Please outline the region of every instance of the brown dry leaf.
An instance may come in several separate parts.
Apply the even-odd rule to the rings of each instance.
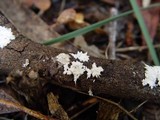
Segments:
[[[33,4],[33,0],[17,0],[15,1],[21,4],[22,4],[27,7],[31,7]]]
[[[47,10],[51,5],[51,1],[49,0],[22,0],[23,4],[24,4],[29,7],[33,5],[37,6],[36,7],[40,9],[40,11],[44,11],[43,12]]]
[[[75,20],[73,20],[77,23],[84,23],[84,15],[81,13],[77,13],[75,17]]]
[[[3,105],[5,109],[14,109],[18,111],[22,111],[28,114],[29,115],[41,120],[54,120],[54,119],[44,115],[38,112],[25,107],[25,106],[20,105],[19,103],[4,99],[1,99],[0,97],[0,105]]]
[[[18,111],[21,111],[29,115],[39,119],[42,120],[53,120],[53,119],[40,113],[40,112],[35,111],[26,107],[15,101],[8,99],[4,99],[3,97],[1,98],[0,99],[0,105],[4,107],[2,108],[9,110],[7,109],[11,110],[9,109],[13,110],[11,109],[15,110],[14,109]],[[19,89],[19,91],[15,89],[15,90],[19,92],[20,93],[17,93],[22,95],[24,93],[25,94],[22,90],[22,93]],[[33,89],[32,93],[34,91]],[[34,92],[33,95],[34,97]],[[36,95],[35,97],[37,98]],[[38,102],[40,101],[35,101]]]
[[[75,39],[73,44],[76,46],[82,48],[80,49],[89,53],[89,55],[100,58],[105,58],[105,56],[101,53],[103,52],[94,45],[90,45],[90,47],[86,42],[83,36],[77,36]]]
[[[67,9],[62,12],[57,19],[57,22],[61,24],[65,24],[69,22],[74,21],[76,17],[76,11],[74,9],[70,8],[71,9]]]
[[[34,5],[40,9],[42,11],[46,11],[51,5],[51,1],[49,0],[34,0]]]
[[[69,24],[67,25],[71,28],[70,29],[74,30],[82,28],[89,25],[89,23],[85,22],[84,19],[84,15],[81,13],[76,13],[76,11],[74,9],[70,8],[71,9],[67,9],[62,12],[57,19],[57,23],[60,23],[58,24],[55,24],[55,26],[59,25],[59,24]]]
[[[54,93],[48,93],[47,95],[48,105],[50,113],[53,115],[60,109],[60,104],[58,103],[58,99],[56,98],[57,97],[52,94]]]
[[[105,30],[101,28],[98,28],[94,30],[97,34],[104,35],[106,35],[107,34]]]
[[[0,103],[0,114],[10,113],[20,111],[19,109],[12,107],[8,106],[5,104]],[[0,99],[2,99],[10,101],[16,103],[18,103],[18,101],[17,101],[10,95],[6,92],[5,91],[7,90],[0,89]]]
[[[54,94],[50,92],[50,93],[47,94],[48,105],[50,113],[56,117],[60,119],[58,120],[69,120],[69,118],[67,114],[59,103],[57,98],[58,97],[54,96]]]
[[[69,24],[68,24],[71,29],[74,30],[79,29],[85,27],[89,25],[90,24],[84,21],[84,15],[81,13],[76,13],[75,19],[74,20],[69,22]]]
[[[80,23],[78,23],[74,21],[70,22],[69,21],[69,25],[68,23],[70,29],[75,30],[85,27],[89,25],[90,24],[86,22]]]

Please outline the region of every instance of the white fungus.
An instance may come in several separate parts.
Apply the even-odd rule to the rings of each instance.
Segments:
[[[150,66],[145,64],[145,70],[146,68],[145,73],[145,79],[142,80],[142,84],[143,86],[148,85],[149,85],[149,86],[151,89],[159,85],[160,87],[160,66]]]
[[[84,54],[81,50],[79,53],[79,51],[75,54],[71,53],[72,56],[76,59],[77,59],[82,62],[88,62],[89,58],[89,55],[88,57],[87,52],[85,53]]]
[[[12,28],[7,28],[3,26],[0,26],[0,40],[1,38],[0,43],[0,48],[4,48],[5,46],[11,42],[11,40],[14,40],[15,38],[15,37],[12,32],[11,29]]]
[[[75,84],[76,84],[77,81],[79,77],[85,73],[86,71],[87,73],[87,78],[90,78],[92,75],[92,77],[96,77],[98,78],[104,70],[103,69],[101,66],[97,67],[96,63],[94,63],[92,64],[92,68],[90,69],[86,67],[83,63],[84,62],[88,62],[89,60],[89,56],[87,55],[87,51],[86,53],[80,52],[78,50],[77,54],[69,53],[71,54],[60,53],[60,54],[56,56],[56,60],[62,64],[64,69],[63,74],[68,75],[73,75]],[[77,61],[71,61],[70,59],[70,55],[74,57],[73,58]]]
[[[85,66],[83,65],[84,64],[78,61],[75,61],[74,63],[74,60],[71,64],[71,65],[69,68],[66,64],[64,67],[64,74],[71,75],[69,74],[73,74],[74,78],[74,81],[76,85],[77,80],[85,71]]]
[[[67,64],[71,63],[70,62],[70,56],[69,55],[64,53],[61,53],[57,56],[56,57],[57,61],[64,65]]]
[[[25,63],[21,66],[25,68],[26,67],[29,65],[29,59],[25,59]]]
[[[94,63],[93,62],[92,67],[91,69],[86,68],[88,69],[86,69],[87,73],[87,78],[90,78],[92,74],[92,77],[94,77],[98,78],[101,74],[101,72],[105,71],[104,70],[101,66],[99,67],[96,66],[96,63]]]
[[[93,92],[92,92],[91,88],[89,88],[88,93],[90,96],[93,96]]]

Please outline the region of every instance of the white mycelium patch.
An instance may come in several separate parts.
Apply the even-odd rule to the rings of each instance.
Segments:
[[[71,54],[74,58],[79,60],[80,61],[84,62],[88,62],[89,58],[89,55],[88,57],[87,53],[88,52],[84,53],[81,51],[79,52],[78,50],[77,54],[75,54],[71,53]]]
[[[92,92],[91,88],[89,88],[88,93],[90,96],[93,96],[93,92]]]
[[[26,67],[29,65],[29,59],[25,59],[25,63],[21,66],[25,68]]]
[[[3,26],[0,26],[0,48],[4,48],[5,46],[11,42],[11,40],[14,40],[15,38],[15,37],[12,32],[11,29],[12,28],[7,28]]]
[[[64,65],[67,64],[71,63],[70,62],[70,56],[69,55],[64,53],[61,53],[57,56],[56,57],[57,61]]]
[[[86,67],[83,63],[84,62],[88,62],[89,60],[89,56],[87,55],[87,51],[86,53],[80,52],[78,50],[77,54],[70,53],[70,54],[61,53],[57,56],[56,57],[57,61],[61,63],[62,64],[63,64],[64,71],[63,74],[69,75],[73,75],[74,77],[74,79],[75,85],[79,77],[85,73],[86,71],[87,73],[87,78],[90,78],[91,76],[93,77],[97,77],[95,78],[99,77],[104,70],[103,69],[101,66],[97,67],[96,63],[94,63],[92,64],[92,68],[90,69]],[[72,56],[75,60],[76,61],[70,61],[70,57]]]
[[[145,70],[146,68],[145,73],[145,79],[142,80],[142,82],[143,86],[148,85],[149,85],[149,86],[151,89],[159,85],[160,87],[160,66],[150,66],[145,64]]]
[[[93,62],[92,67],[91,69],[86,68],[88,69],[86,69],[87,73],[87,78],[90,78],[92,74],[93,77],[99,78],[98,77],[102,74],[100,73],[104,71],[102,67],[101,66],[99,67],[96,66],[96,63],[94,63]]]
[[[64,74],[68,74],[67,75],[73,74],[74,78],[74,82],[76,83],[78,78],[81,76],[79,75],[82,75],[85,71],[85,66],[83,65],[84,64],[78,61],[74,62],[74,60],[71,64],[71,66],[70,67],[66,66],[68,65],[64,66]]]

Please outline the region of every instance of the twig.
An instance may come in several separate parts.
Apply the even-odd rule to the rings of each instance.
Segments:
[[[115,52],[116,54],[116,45],[115,45],[117,33],[117,21],[114,21],[110,23],[109,26],[108,30],[109,34],[109,42],[108,47],[107,47],[105,52],[106,58],[113,59],[117,58],[116,57]],[[110,10],[111,16],[116,16],[118,13],[117,9],[115,8],[111,8],[111,12]]]
[[[94,98],[96,98],[103,101],[110,103],[114,105],[124,112],[125,113],[131,118],[134,120],[139,120],[136,118],[128,111],[119,104],[115,102],[108,99],[104,98],[94,95]],[[89,94],[79,91],[76,92],[87,95]],[[68,88],[67,86],[63,86],[63,87]]]
[[[120,57],[126,59],[130,59],[133,58],[129,56],[124,54],[117,54],[117,57]]]
[[[138,50],[136,51],[141,51],[149,48],[146,46],[140,46],[142,47],[137,46],[133,46],[133,47],[119,48],[116,49],[116,52],[123,52],[134,51]],[[159,48],[160,46],[160,44],[156,44],[158,45],[154,45],[154,48]]]
[[[62,0],[59,12],[59,14],[62,12],[65,6],[66,2],[66,0]]]
[[[17,103],[12,102],[7,100],[1,99],[0,100],[0,104],[2,104],[8,107],[12,107],[20,110],[28,114],[29,114],[29,115],[41,120],[55,120],[53,118],[49,118],[49,117],[42,114],[36,111],[32,110]]]
[[[136,107],[129,112],[131,113],[137,110],[147,102],[147,100],[143,102]]]

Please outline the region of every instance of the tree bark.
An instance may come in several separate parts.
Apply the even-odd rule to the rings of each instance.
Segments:
[[[102,66],[104,70],[99,78],[89,78],[88,80],[86,74],[82,75],[78,80],[76,86],[73,80],[73,75],[63,75],[63,67],[58,65],[55,58],[59,53],[67,53],[64,51],[36,43],[25,37],[17,32],[15,27],[8,23],[11,23],[2,15],[0,15],[0,25],[6,26],[10,26],[16,35],[16,40],[14,40],[4,48],[0,50],[0,80],[5,79],[7,86],[9,86],[15,91],[19,94],[25,97],[27,101],[32,102],[37,101],[37,99],[41,99],[43,95],[47,96],[43,89],[46,84],[57,84],[61,86],[69,88],[80,92],[84,92],[88,94],[89,89],[93,92],[93,95],[104,97],[108,95],[120,98],[132,99],[137,100],[148,100],[151,102],[159,102],[160,95],[159,91],[159,87],[152,89],[148,86],[143,86],[142,81],[144,78],[145,69],[143,63],[135,61],[131,61],[109,60],[101,59],[90,57],[90,61],[86,65],[89,69],[93,65],[91,64],[95,62],[98,66]],[[30,63],[25,68],[24,65],[27,59]]]
[[[141,85],[144,78],[144,73],[145,71],[143,63],[134,61],[125,61],[107,60],[90,57],[91,61],[85,66],[91,66],[94,61],[98,66],[102,66],[104,70],[99,78],[86,79],[87,75],[82,75],[78,80],[76,86],[73,80],[73,76],[64,75],[62,65],[61,68],[55,60],[55,58],[59,53],[66,52],[53,48],[49,47],[33,42],[21,35],[13,41],[7,46],[3,49],[0,50],[0,68],[1,78],[4,75],[8,75],[7,79],[7,83],[9,84],[17,90],[22,90],[21,93],[29,94],[29,90],[34,87],[38,90],[44,85],[48,83],[51,84],[57,84],[68,87],[75,90],[84,92],[88,93],[88,90],[91,89],[94,95],[109,95],[114,96],[119,98],[123,98],[139,100],[149,100],[152,102],[157,102],[160,97],[159,88],[150,89],[150,87]],[[39,76],[33,80],[29,75],[32,70]],[[22,67],[26,59],[30,60],[29,61],[29,65],[26,67]]]

